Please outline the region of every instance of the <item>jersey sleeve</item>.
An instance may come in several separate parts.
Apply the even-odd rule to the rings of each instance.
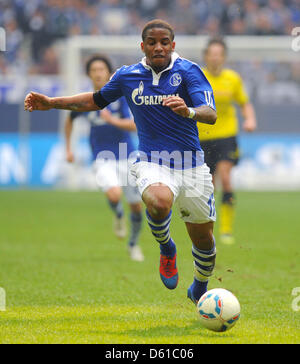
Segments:
[[[215,102],[212,88],[209,82],[204,74],[200,68],[197,64],[193,64],[190,68],[186,73],[186,79],[187,91],[194,104],[190,106],[197,107],[203,106],[205,105],[210,107],[215,110],[216,110],[215,106]]]
[[[123,96],[120,79],[121,77],[121,72],[123,69],[123,67],[116,71],[116,72],[111,78],[109,82],[99,91],[94,93],[93,96],[95,104],[101,108],[102,109],[106,107],[106,106]]]
[[[236,74],[235,91],[233,96],[236,103],[241,106],[244,105],[249,102],[249,98],[244,86],[242,79],[240,76],[241,75]]]

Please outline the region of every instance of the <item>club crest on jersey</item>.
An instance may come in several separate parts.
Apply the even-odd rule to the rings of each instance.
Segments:
[[[141,81],[138,88],[134,89],[131,96],[134,103],[139,106],[142,105],[158,105],[162,104],[163,100],[168,97],[173,96],[179,96],[179,94],[165,95],[143,95],[144,91],[144,85],[143,81]]]
[[[170,84],[175,87],[179,86],[181,83],[182,82],[182,78],[180,74],[179,73],[175,73],[171,76],[170,80]]]

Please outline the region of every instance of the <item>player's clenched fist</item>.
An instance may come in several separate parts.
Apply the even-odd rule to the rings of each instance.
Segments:
[[[189,115],[189,110],[184,100],[178,96],[171,96],[163,100],[163,106],[169,107],[172,111],[179,115],[183,117],[188,117]]]
[[[41,94],[33,92],[30,92],[26,97],[24,101],[24,109],[29,111],[31,112],[35,110],[39,110],[43,111],[51,109],[51,100],[48,96]]]

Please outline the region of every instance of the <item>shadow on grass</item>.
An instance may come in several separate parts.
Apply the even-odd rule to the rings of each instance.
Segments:
[[[34,335],[35,332],[40,332],[46,328],[45,335],[54,332],[58,342],[64,341],[65,342],[73,341],[75,335],[75,341],[78,342],[96,341],[100,343],[112,342],[116,344],[120,342],[158,343],[169,343],[196,344],[206,339],[210,340],[227,341],[235,336],[228,332],[224,333],[219,333],[208,330],[201,326],[197,319],[193,320],[189,319],[185,323],[181,322],[173,324],[169,323],[157,325],[154,313],[151,318],[142,315],[139,319],[117,314],[108,315],[108,313],[99,312],[85,313],[73,311],[70,316],[62,314],[62,312],[57,315],[53,312],[45,317],[43,313],[41,314],[37,313],[35,318],[17,317],[0,318],[0,322],[2,327],[14,329],[15,334],[20,331],[21,336]],[[47,337],[43,337],[43,341],[47,341]],[[149,326],[146,324],[149,320]],[[53,343],[53,336],[51,340]]]
[[[137,338],[144,339],[157,338],[161,338],[184,337],[185,339],[189,338],[193,340],[190,341],[197,341],[197,337],[202,338],[216,338],[220,339],[224,338],[229,339],[227,338],[234,337],[229,333],[219,333],[208,330],[201,326],[199,322],[195,321],[184,327],[179,327],[175,325],[163,325],[155,327],[144,329],[131,329],[123,331],[122,334],[137,339]],[[182,342],[186,344],[186,341]]]

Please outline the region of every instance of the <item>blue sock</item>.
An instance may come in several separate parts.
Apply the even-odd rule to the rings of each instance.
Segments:
[[[176,254],[176,246],[172,239],[171,237],[167,244],[160,244],[160,251],[162,255],[172,257]]]
[[[131,235],[129,241],[129,246],[132,247],[136,245],[137,245],[139,236],[140,234],[142,223],[142,213],[134,213],[132,212],[130,216],[131,224]]]
[[[169,257],[173,257],[176,253],[176,246],[171,237],[170,234],[169,228],[171,220],[172,210],[170,212],[166,218],[162,220],[154,220],[150,215],[148,211],[146,209],[146,217],[152,233],[156,240],[160,245],[160,248],[161,254]]]
[[[194,297],[198,300],[199,300],[202,295],[207,292],[208,281],[204,282],[199,281],[196,279],[194,279],[192,286],[191,284],[191,289]]]
[[[118,218],[119,218],[123,217],[124,213],[124,211],[122,201],[120,201],[116,203],[112,202],[113,201],[108,200],[110,206],[113,211],[117,217]]]

